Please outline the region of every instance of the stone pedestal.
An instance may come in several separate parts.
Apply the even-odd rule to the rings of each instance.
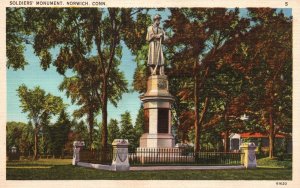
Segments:
[[[113,171],[128,171],[130,167],[129,163],[128,154],[128,146],[129,144],[127,139],[115,139],[112,144],[113,148],[113,159],[111,167],[112,172]]]
[[[72,165],[78,165],[76,164],[80,161],[80,157],[79,153],[80,151],[84,146],[85,145],[83,141],[74,141],[73,144],[73,154]]]
[[[257,165],[256,160],[255,150],[256,148],[255,143],[251,142],[249,143],[244,143],[240,146],[243,153],[244,153],[244,157],[242,159],[243,163],[246,168],[256,168]]]
[[[147,85],[147,91],[144,95],[140,97],[143,103],[144,111],[145,122],[144,133],[140,139],[140,148],[170,148],[174,147],[175,143],[174,142],[174,138],[171,133],[171,105],[174,100],[173,96],[169,93],[168,88],[168,80],[166,75],[153,75],[148,78]]]

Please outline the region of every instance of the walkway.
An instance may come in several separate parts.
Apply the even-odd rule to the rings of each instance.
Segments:
[[[241,165],[237,166],[136,166],[130,167],[130,171],[150,171],[167,170],[215,170],[232,169],[245,169],[245,167]]]
[[[241,165],[237,165],[239,166],[134,166],[130,167],[130,171],[152,171],[171,170],[214,170],[233,169],[245,169],[245,167]],[[91,168],[103,170],[111,170],[111,165],[92,164],[93,163],[78,162],[78,164],[76,165],[83,167]]]

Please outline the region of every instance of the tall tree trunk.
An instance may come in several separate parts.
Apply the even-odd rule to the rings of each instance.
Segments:
[[[206,113],[208,106],[208,104],[209,98],[207,97],[206,96],[203,108],[201,112],[201,114],[199,118],[198,116],[199,120],[198,127],[200,128],[198,128],[199,130],[199,137],[200,137],[202,129],[202,125],[204,120],[204,117]],[[199,149],[200,151],[200,148]]]
[[[194,122],[195,132],[195,139],[194,144],[195,142],[195,149],[194,147],[195,153],[200,151],[200,130],[199,119],[200,121],[199,114],[199,91],[198,74],[196,74],[194,80],[195,78],[194,93],[194,116],[195,118]]]
[[[34,133],[34,138],[35,142],[34,145],[34,160],[37,160],[38,158],[38,131],[39,133],[37,126],[36,127]]]
[[[200,125],[200,127],[203,123],[205,115],[206,112],[208,107],[209,97],[206,97],[205,99],[204,106],[201,112],[201,115],[199,123]]]
[[[229,132],[228,123],[227,108],[228,105],[226,105],[225,108],[224,123],[225,130],[224,133],[224,152],[228,152],[229,150]]]
[[[102,90],[102,139],[101,144],[104,149],[108,148],[107,147],[107,138],[108,134],[107,127],[107,99],[108,101],[107,96],[107,78],[104,78]]]
[[[274,131],[274,127],[273,116],[272,112],[270,112],[269,117],[269,127],[270,125],[269,132],[269,158],[273,158],[274,156],[274,137],[275,139]]]
[[[200,86],[199,69],[199,65],[198,61],[195,61],[194,68],[194,74],[195,74],[194,78],[195,82],[194,89],[194,104],[195,112],[194,110],[195,116],[195,120],[194,124],[195,130],[195,152],[199,152],[200,150],[200,140],[201,130],[201,126],[203,122],[205,113],[206,113],[208,105],[208,97],[205,98],[205,101],[204,106],[201,112],[201,118],[199,115],[199,108],[200,88],[202,87],[207,76],[209,71],[209,67],[208,66],[205,70],[205,73],[202,79],[201,85]]]
[[[88,115],[89,130],[89,136],[90,146],[90,150],[92,150],[93,138],[94,121],[94,115],[92,111],[90,111]]]
[[[224,152],[228,152],[229,150],[229,132],[227,129],[224,133]]]

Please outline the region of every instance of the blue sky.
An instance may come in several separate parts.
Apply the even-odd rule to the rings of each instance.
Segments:
[[[57,73],[55,67],[51,66],[47,71],[43,71],[40,66],[38,58],[34,55],[32,47],[27,44],[25,52],[25,57],[29,65],[26,66],[24,70],[13,71],[12,69],[7,69],[7,121],[13,121],[28,122],[27,114],[23,113],[22,112],[16,90],[21,84],[25,84],[28,88],[32,88],[36,86],[39,86],[46,91],[54,95],[62,97],[65,103],[69,105],[67,109],[70,115],[71,115],[74,110],[78,108],[78,106],[72,105],[70,99],[67,98],[64,93],[58,90],[58,86],[63,81],[63,77]],[[118,107],[116,108],[109,104],[108,109],[108,122],[111,117],[120,121],[120,115],[127,110],[131,113],[131,116],[134,124],[139,109],[142,102],[139,99],[139,95],[136,91],[132,93],[127,93],[123,95],[122,100],[118,102]],[[123,51],[122,62],[120,66],[120,70],[124,72],[125,76],[129,83],[130,88],[132,84],[134,71],[136,67],[136,63],[134,61],[134,57],[129,50],[124,44],[123,46]],[[153,15],[159,12],[162,16],[162,23],[166,20],[169,14],[169,11],[154,11],[154,10],[149,13]],[[286,16],[291,16],[291,9],[282,9]],[[246,16],[246,10],[241,8],[241,16]],[[101,114],[98,117],[99,123],[101,120]]]
[[[19,106],[20,105],[16,90],[21,84],[25,84],[28,88],[32,88],[36,86],[39,86],[46,91],[54,95],[62,97],[65,103],[69,105],[67,109],[70,115],[78,107],[71,104],[71,100],[67,98],[63,92],[59,91],[58,86],[63,81],[63,77],[57,73],[55,67],[51,66],[46,72],[42,70],[39,63],[39,59],[35,56],[33,52],[33,48],[29,45],[26,46],[25,57],[29,63],[24,70],[13,71],[12,69],[7,69],[7,121],[15,121],[28,122],[26,114],[22,112]],[[126,110],[130,111],[134,121],[137,114],[137,112],[141,104],[139,99],[139,95],[136,91],[132,93],[127,93],[122,96],[122,100],[118,103],[118,107],[116,108],[111,105],[108,106],[108,110],[109,118],[119,119],[120,115],[126,111]],[[136,63],[134,62],[134,58],[129,50],[126,46],[123,46],[123,51],[122,62],[120,66],[120,70],[124,72],[125,76],[128,81],[130,87],[132,84],[134,71],[136,67]]]

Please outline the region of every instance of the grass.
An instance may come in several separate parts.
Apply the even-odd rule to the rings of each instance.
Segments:
[[[241,170],[186,170],[176,171],[172,170],[168,171],[139,171],[117,172],[106,171],[72,166],[70,159],[44,159],[36,161],[23,161],[7,162],[7,167],[6,176],[7,180],[180,180],[178,179],[187,180],[292,180],[292,170],[288,164],[292,161],[286,162],[285,166],[282,166],[281,162],[276,160],[262,159],[258,160],[259,167],[255,169]],[[276,166],[277,170],[273,170]]]
[[[257,160],[257,164],[259,167],[274,168],[284,168],[291,169],[292,167],[292,163],[291,159],[282,161],[277,160],[276,158],[272,159],[266,158],[261,158],[263,159],[259,159]]]

